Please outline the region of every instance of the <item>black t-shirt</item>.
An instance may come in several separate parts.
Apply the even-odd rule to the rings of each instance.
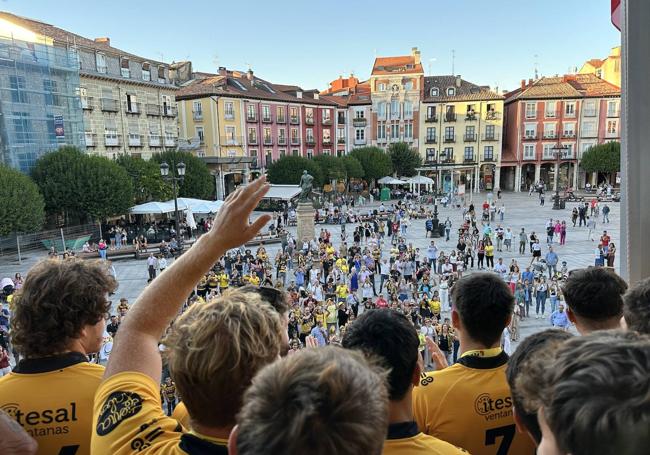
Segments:
[[[118,330],[120,324],[118,323],[112,323],[112,322],[108,324],[106,328],[107,331],[113,338]]]

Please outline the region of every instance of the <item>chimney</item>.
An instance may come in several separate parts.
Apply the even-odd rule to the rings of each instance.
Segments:
[[[252,81],[253,79],[253,74],[254,74],[252,70],[253,69],[249,69],[247,72],[247,79]]]
[[[420,52],[417,47],[412,47],[411,54],[414,59],[414,62],[416,65],[421,63]]]
[[[528,81],[528,85],[532,85],[533,81],[533,79],[529,78]]]
[[[462,83],[461,75],[457,75],[456,78],[456,87],[459,88],[461,87],[461,81]]]
[[[106,44],[104,45],[110,46],[110,38],[108,37],[99,37],[94,39],[94,41],[97,43]]]
[[[524,90],[526,87],[526,81],[527,80],[523,79],[521,81],[521,90]]]
[[[227,74],[227,72],[226,67],[219,67],[218,70],[218,74],[221,76],[226,76]]]

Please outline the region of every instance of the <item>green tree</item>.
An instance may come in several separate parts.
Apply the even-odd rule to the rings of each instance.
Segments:
[[[583,154],[579,166],[587,172],[595,172],[612,173],[620,171],[620,142],[610,142],[590,147]]]
[[[215,192],[215,181],[204,161],[189,152],[180,151],[172,149],[158,154],[155,154],[152,159],[158,165],[164,161],[170,166],[170,173],[176,175],[176,166],[179,162],[183,162],[186,166],[185,176],[184,180],[179,184],[179,197],[189,197],[203,199],[212,199]]]
[[[323,185],[323,181],[321,169],[315,161],[299,156],[286,156],[277,160],[267,167],[267,174],[270,183],[277,184],[299,184],[303,170],[307,170],[314,178],[313,187],[319,187]]]
[[[0,202],[0,236],[5,236],[14,232],[28,232],[37,231],[42,227],[45,215],[45,203],[37,185],[27,176],[20,172],[0,164]]]
[[[116,163],[106,158],[86,155],[74,147],[64,147],[59,150],[42,156],[36,163],[32,175],[43,195],[47,212],[51,214],[63,214],[67,223],[99,220],[111,216],[125,213],[133,204],[133,189],[131,181],[126,171]]]
[[[158,162],[150,160],[145,160],[127,155],[121,155],[116,161],[120,166],[124,168],[131,179],[134,191],[135,203],[139,204],[150,201],[164,201],[173,198],[173,192],[171,184],[162,179]]]
[[[402,142],[390,144],[388,152],[394,169],[398,176],[405,176],[409,177],[414,175],[417,173],[416,168],[422,165],[422,160],[418,152],[406,143]]]
[[[347,174],[344,162],[339,158],[328,155],[319,155],[313,158],[313,160],[320,168],[322,177],[325,183],[329,183],[333,180],[342,180],[346,179]]]
[[[343,162],[346,170],[346,174],[348,179],[353,178],[360,178],[364,177],[364,170],[359,160],[349,155],[340,158]]]
[[[353,149],[350,154],[351,156],[359,161],[364,171],[364,177],[370,182],[388,175],[392,174],[393,170],[392,162],[389,155],[384,152],[381,148],[370,146]]]

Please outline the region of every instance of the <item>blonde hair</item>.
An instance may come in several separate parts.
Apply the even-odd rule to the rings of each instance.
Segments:
[[[241,406],[244,392],[259,369],[277,359],[280,353],[282,327],[279,314],[256,294],[232,290],[206,304],[192,306],[176,321],[171,331],[164,341],[169,369],[187,408],[192,421],[208,426],[226,426],[235,424],[235,417]]]

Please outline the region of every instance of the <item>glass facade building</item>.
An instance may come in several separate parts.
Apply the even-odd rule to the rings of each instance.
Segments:
[[[83,112],[81,107],[79,91],[80,81],[78,56],[74,46],[56,46],[46,42],[21,40],[11,36],[3,36],[0,32],[0,161],[6,165],[27,173],[39,157],[64,145],[73,145],[84,150],[84,137]]]

